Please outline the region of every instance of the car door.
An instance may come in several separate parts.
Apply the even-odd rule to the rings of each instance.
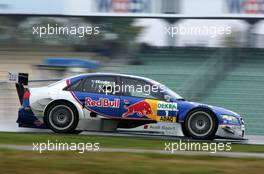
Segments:
[[[120,111],[120,117],[124,119],[143,119],[170,122],[176,122],[177,110],[177,103],[173,102],[169,102],[165,101],[163,91],[162,93],[158,85],[155,86],[149,82],[145,80],[136,78],[128,77],[121,77],[122,90],[122,94],[120,97],[121,106]]]
[[[119,117],[120,109],[120,100],[119,95],[115,94],[113,88],[111,87],[115,86],[116,82],[116,77],[114,76],[91,76],[84,79],[83,80],[82,89],[78,91],[75,91],[74,93],[77,99],[82,103],[84,112],[86,117],[92,117],[101,116],[113,118],[118,118]]]

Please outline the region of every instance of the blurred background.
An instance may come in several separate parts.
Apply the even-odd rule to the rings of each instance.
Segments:
[[[4,79],[8,71],[29,73],[30,79],[49,79],[66,77],[70,75],[89,72],[109,72],[130,74],[148,77],[158,81],[166,85],[188,100],[224,107],[239,113],[243,116],[246,124],[247,134],[256,135],[264,135],[264,25],[263,21],[264,1],[260,0],[220,0],[216,1],[206,0],[148,0],[70,0],[44,1],[34,0],[14,1],[0,0],[0,78]],[[0,87],[0,123],[6,121],[13,125],[16,118],[19,103],[14,84],[2,83]],[[42,37],[33,34],[33,26],[48,26],[94,26],[99,27],[100,34],[81,37],[74,35],[46,35]],[[207,33],[193,34],[177,34],[172,37],[166,29],[179,26],[207,28],[214,27],[229,27],[231,33],[213,36]],[[49,82],[43,83],[33,83],[29,86],[38,86],[45,85]],[[0,126],[3,128],[9,124],[5,124]]]

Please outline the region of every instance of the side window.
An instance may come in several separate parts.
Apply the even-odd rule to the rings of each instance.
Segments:
[[[139,79],[129,78],[124,78],[124,76],[121,80],[122,85],[123,95],[127,96],[145,98],[156,99],[163,100],[164,98],[164,97],[163,93],[161,93],[157,85],[153,85],[145,81]]]
[[[96,93],[104,94],[109,95],[107,94],[115,95],[115,92],[114,87],[116,86],[115,77],[111,76],[98,76],[96,77],[89,77],[85,79],[83,87],[83,92]]]
[[[65,90],[70,91],[82,91],[82,85],[83,79],[79,80],[75,82],[69,86],[65,88]]]

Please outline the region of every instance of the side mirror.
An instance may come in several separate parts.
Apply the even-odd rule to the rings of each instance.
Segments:
[[[171,97],[168,95],[164,95],[164,99],[168,102],[172,101],[171,100]]]

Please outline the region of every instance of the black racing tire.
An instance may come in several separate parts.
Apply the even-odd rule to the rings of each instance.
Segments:
[[[217,130],[217,124],[218,124],[217,120],[215,116],[210,110],[201,108],[202,109],[196,109],[190,112],[186,118],[183,128],[185,134],[195,139],[203,139],[208,140],[213,139],[215,138],[215,134]]]
[[[184,123],[182,123],[181,126],[183,135],[186,137],[190,137],[188,134],[188,133],[185,127]]]
[[[64,101],[60,101],[58,102],[52,103],[51,106],[48,107],[46,113],[44,117],[45,123],[46,123],[48,128],[49,128],[56,133],[75,133],[76,130],[75,129],[77,126],[79,121],[79,117],[78,112],[74,105],[68,102]],[[81,133],[78,131],[77,131],[77,132]]]

